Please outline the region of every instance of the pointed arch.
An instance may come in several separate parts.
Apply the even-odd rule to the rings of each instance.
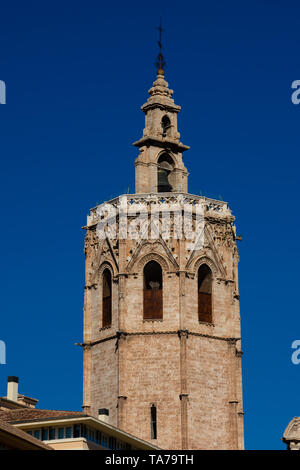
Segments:
[[[117,261],[111,247],[109,239],[105,239],[95,254],[92,265],[92,271],[90,279],[92,283],[97,283],[101,282],[103,272],[106,267],[110,270],[113,278],[117,276],[119,270]]]
[[[166,151],[164,148],[163,150],[159,151],[155,157],[156,163],[160,163],[158,162],[166,155],[172,160],[169,160],[171,165],[175,168],[178,168],[180,161],[178,160],[178,156],[177,156],[170,150]]]
[[[160,264],[156,260],[151,260],[144,266],[143,273],[143,280],[144,284],[143,289],[143,316],[144,320],[162,320],[163,316],[163,282],[162,269]]]
[[[133,267],[136,266],[135,270],[136,269],[139,271],[143,270],[145,265],[150,261],[154,260],[161,266],[164,271],[168,271],[172,268],[169,267],[172,266],[171,260],[167,257],[167,252],[164,256],[156,251],[160,246],[164,247],[163,243],[159,240],[155,240],[155,243],[149,243],[149,241],[145,241],[145,243],[141,246],[146,248],[147,252],[141,255],[142,250],[140,250],[138,254],[137,259],[130,267],[131,270],[133,270]]]
[[[201,264],[198,270],[198,320],[204,322],[208,323],[212,323],[212,286],[213,278],[211,270],[207,264]]]
[[[190,264],[193,266],[191,268],[196,274],[201,266],[201,265],[206,264],[210,269],[212,273],[214,278],[221,275],[221,272],[215,261],[204,253]]]

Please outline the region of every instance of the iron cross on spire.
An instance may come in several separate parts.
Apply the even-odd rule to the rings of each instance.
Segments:
[[[162,52],[162,47],[163,49],[162,42],[162,32],[164,32],[163,28],[162,27],[162,21],[160,18],[160,23],[159,27],[157,27],[158,32],[159,30],[159,39],[158,43],[159,47],[159,53],[157,59],[156,64],[155,64],[157,68],[163,70],[164,65],[165,67],[165,61]]]

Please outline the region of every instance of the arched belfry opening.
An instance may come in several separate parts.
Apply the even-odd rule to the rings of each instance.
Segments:
[[[212,273],[209,267],[205,263],[199,267],[198,274],[198,319],[203,322],[212,323]]]
[[[171,123],[170,118],[166,115],[165,114],[162,118],[161,123],[163,136],[167,136],[169,133],[171,129]]]
[[[112,278],[110,270],[106,268],[103,273],[102,278],[102,327],[107,327],[111,326],[112,320]]]
[[[160,264],[155,261],[150,261],[145,265],[144,270],[144,278],[143,301],[143,315],[144,319],[163,319],[163,293],[162,270]]]
[[[171,184],[170,183],[169,177],[171,174],[174,168],[174,162],[170,155],[166,153],[165,153],[160,156],[158,160],[157,171],[157,182],[158,192],[171,192],[173,189]]]

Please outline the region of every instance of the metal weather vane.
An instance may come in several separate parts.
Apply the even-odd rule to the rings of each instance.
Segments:
[[[163,70],[163,67],[166,65],[165,60],[162,53],[163,46],[162,45],[162,32],[164,32],[163,28],[162,27],[162,22],[160,18],[160,23],[159,27],[157,27],[158,32],[159,30],[159,39],[158,43],[159,47],[159,52],[156,63],[155,64],[158,69]]]

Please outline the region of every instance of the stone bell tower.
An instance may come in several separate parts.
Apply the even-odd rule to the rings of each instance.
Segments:
[[[180,135],[177,129],[177,115],[182,107],[175,104],[172,98],[173,90],[168,89],[168,83],[165,81],[163,69],[158,69],[157,78],[149,92],[150,96],[148,100],[141,108],[145,114],[145,127],[143,133],[143,137],[138,141],[133,144],[140,149],[140,154],[135,162],[136,174],[136,193],[149,193],[174,191],[187,193],[187,180],[188,174],[182,160],[182,152],[190,148],[180,142]],[[169,157],[172,153],[173,157]]]
[[[92,209],[87,219],[85,244],[86,272],[84,315],[84,379],[83,410],[95,416],[102,410],[111,424],[165,449],[244,449],[243,422],[240,319],[239,308],[237,239],[233,216],[226,202],[189,194],[187,187],[188,174],[182,159],[182,153],[190,148],[181,143],[176,120],[180,109],[175,103],[160,66],[147,101],[142,107],[145,117],[145,126],[142,138],[133,144],[140,150],[135,162],[136,180],[136,193],[119,197]]]

